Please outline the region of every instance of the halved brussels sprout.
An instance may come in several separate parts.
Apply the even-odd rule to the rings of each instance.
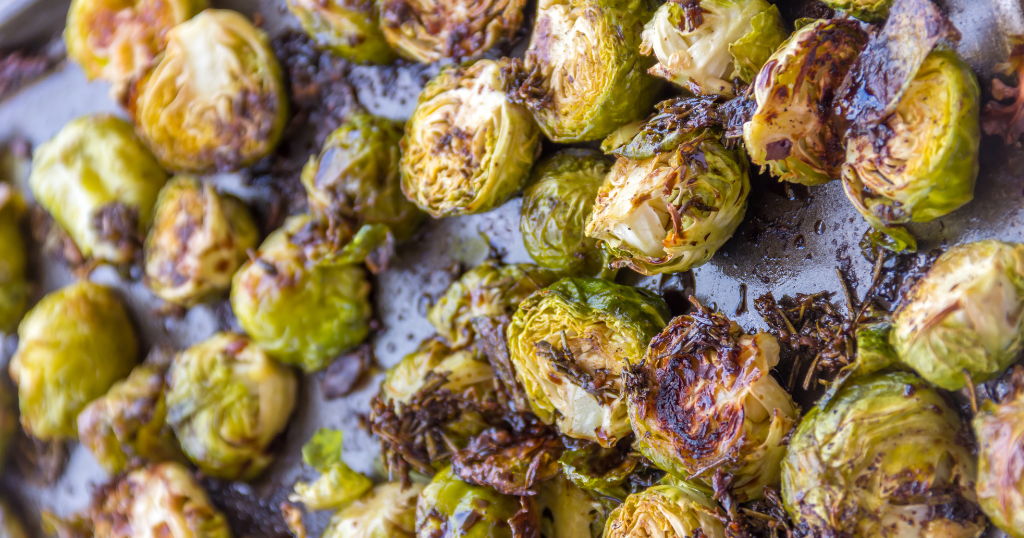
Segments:
[[[788,31],[777,8],[765,0],[671,0],[660,6],[644,27],[640,52],[645,55],[654,55],[659,62],[648,73],[670,81],[696,94],[718,94],[730,96],[735,93],[731,79],[738,78],[749,84],[775,50],[787,37]]]
[[[175,26],[189,19],[206,7],[206,0],[74,0],[69,8],[64,36],[69,58],[80,65],[90,79],[100,78],[113,84],[114,94],[121,94],[133,79],[143,74],[166,45],[168,32]]]
[[[979,504],[991,522],[1013,538],[1024,538],[1024,475],[1019,471],[1024,449],[1024,393],[1021,389],[1021,371],[1015,373],[1017,387],[1004,401],[997,404],[990,401],[983,404],[972,422],[978,445],[978,476],[976,490]]]
[[[421,493],[416,510],[416,537],[427,538],[438,536],[458,536],[462,538],[513,538],[513,533],[509,522],[519,510],[521,502],[515,497],[503,495],[490,488],[473,485],[462,481],[448,468],[437,473]]]
[[[375,2],[368,0],[288,0],[287,5],[289,10],[299,21],[306,33],[320,46],[328,49],[335,54],[357,63],[387,64],[392,62],[397,56],[388,44],[379,26],[378,10]]]
[[[522,384],[533,411],[547,424],[556,424],[563,435],[592,441],[606,447],[631,432],[620,375],[627,365],[640,359],[647,344],[665,325],[670,316],[667,306],[661,298],[648,291],[597,279],[566,278],[532,295],[521,304],[507,330],[509,352],[519,380]]]
[[[974,383],[992,379],[1013,363],[1024,346],[1024,245],[990,240],[953,247],[939,257],[926,275],[915,284],[894,316],[894,326],[889,339],[901,360],[933,384],[948,390],[958,390],[968,384],[966,372]]]
[[[219,333],[176,355],[167,376],[167,421],[172,427],[186,455],[207,475],[227,480],[251,480],[260,474],[274,459],[268,445],[286,428],[296,402],[297,380],[294,372],[272,361],[267,354],[243,336],[229,333]]]
[[[502,204],[524,185],[536,155],[540,139],[536,125],[525,107],[511,102],[505,94],[505,84],[502,72],[506,61],[480,60],[470,65],[444,69],[428,83],[420,95],[415,111],[406,126],[405,136],[401,142],[401,163],[402,189],[406,197],[435,218],[485,212]]]
[[[247,259],[247,251],[257,246],[259,234],[256,224],[244,203],[234,197],[218,193],[211,184],[204,184],[192,176],[176,176],[162,189],[156,203],[154,223],[145,243],[145,268],[146,283],[152,292],[163,300],[188,307],[229,289],[233,275]]]
[[[302,503],[308,510],[340,509],[365,495],[373,486],[373,482],[367,477],[351,469],[342,458],[343,431],[320,428],[302,448],[303,462],[320,473],[320,477],[312,483],[298,482],[294,485],[294,493],[289,496],[289,501]]]
[[[637,435],[636,448],[656,465],[682,480],[698,480],[710,486],[717,471],[732,476],[730,487],[739,501],[762,499],[765,487],[779,485],[779,465],[786,453],[786,441],[799,417],[799,411],[789,395],[769,373],[778,364],[780,348],[777,339],[764,331],[750,336],[725,316],[700,307],[694,314],[676,317],[650,344],[642,361],[633,361],[624,376],[630,420]]]
[[[30,535],[25,527],[24,523],[16,512],[4,501],[0,499],[0,535],[4,538],[30,538]]]
[[[578,487],[564,475],[560,475],[541,484],[537,497],[537,508],[540,513],[540,535],[545,538],[598,538],[602,536],[609,511],[596,497]]]
[[[128,376],[137,362],[138,344],[132,324],[122,304],[112,289],[86,281],[79,281],[45,296],[26,316],[20,325],[18,347],[9,364],[10,375],[18,387],[21,422],[27,434],[44,441],[78,438],[76,417],[88,403],[105,394],[115,382]]]
[[[37,201],[72,238],[83,256],[115,264],[131,262],[141,247],[141,240],[153,218],[153,211],[159,192],[168,178],[152,154],[135,135],[130,124],[112,115],[98,114],[77,119],[66,124],[56,136],[36,149],[33,156],[29,185]]]
[[[414,483],[407,486],[395,482],[376,485],[368,496],[354,502],[332,516],[321,538],[416,538],[416,506],[419,495],[424,486]]]
[[[492,0],[480,1],[460,0],[432,1],[382,0],[379,4],[381,12],[381,29],[389,44],[405,58],[422,63],[431,63],[446,59],[458,60],[476,57],[497,46],[514,42],[522,24],[525,0]]]
[[[597,247],[596,240],[585,236],[584,229],[587,219],[593,210],[595,198],[610,168],[610,159],[596,151],[583,149],[565,149],[539,163],[531,173],[530,187],[525,190],[520,225],[525,247],[535,262],[544,267],[565,274],[585,273],[591,276],[610,276],[614,274],[607,266],[608,261],[605,252]]]
[[[563,474],[579,488],[592,492],[602,499],[612,499],[617,503],[622,503],[630,493],[636,483],[633,479],[644,477],[646,468],[642,461],[643,457],[632,448],[632,438],[626,437],[614,446],[606,448],[594,443],[586,443],[581,447],[567,446],[559,460]]]
[[[837,11],[847,13],[861,20],[872,22],[877,22],[884,21],[888,15],[893,0],[821,0],[825,5]]]
[[[19,221],[24,208],[24,202],[10,184],[0,181],[0,332],[8,332],[15,329],[26,309],[30,288],[27,279],[27,254],[25,242],[20,231]]]
[[[950,213],[972,200],[979,167],[978,154],[980,139],[979,113],[980,89],[971,67],[952,49],[939,47],[928,55],[907,88],[895,111],[880,123],[860,132],[852,132],[847,142],[846,163],[842,170],[843,186],[848,198],[874,228],[882,229],[909,222],[926,222]]]
[[[369,301],[370,285],[367,280],[365,268],[361,264],[336,262],[333,258],[336,245],[356,246],[352,234],[340,229],[337,241],[325,230],[326,226],[305,214],[290,218],[265,240],[253,257],[234,277],[231,294],[232,308],[241,326],[259,346],[282,362],[299,366],[309,373],[326,367],[344,351],[361,343],[368,335],[372,307]]]
[[[425,217],[414,204],[407,200],[401,190],[399,142],[402,136],[402,124],[381,117],[361,112],[348,116],[344,123],[327,138],[318,156],[312,157],[302,171],[301,180],[307,194],[311,211],[318,216],[332,220],[340,217],[355,218],[367,223],[387,225],[399,240],[409,238]]]
[[[825,19],[811,22],[796,31],[771,57],[758,74],[753,85],[757,106],[754,116],[744,126],[744,139],[752,161],[762,167],[767,166],[773,175],[785,181],[810,185],[822,184],[839,177],[844,155],[840,132],[831,120],[832,102],[836,91],[867,41],[868,35],[860,23],[851,19]]]
[[[149,145],[162,165],[171,170],[200,173],[216,170],[231,171],[250,164],[270,153],[277,143],[287,120],[287,96],[281,70],[265,33],[236,11],[208,9],[168,31],[166,48],[155,67],[138,80],[132,94],[131,110],[139,136]]]
[[[810,535],[861,538],[881,536],[975,538],[985,530],[985,516],[978,510],[974,491],[976,468],[964,422],[943,396],[913,374],[899,372],[873,375],[847,384],[824,406],[815,406],[804,418],[791,440],[782,468],[782,494],[784,505],[797,526],[805,527]]]
[[[683,483],[658,485],[629,496],[622,505],[614,510],[608,520],[603,538],[630,538],[640,536],[656,536],[666,538],[690,538],[702,536],[708,538],[725,538],[725,515],[719,508],[716,502],[710,499],[702,492]]]
[[[151,354],[144,363],[134,368],[128,378],[113,385],[107,394],[91,402],[77,417],[78,435],[81,442],[93,455],[99,464],[112,476],[122,472],[133,459],[140,458],[151,462],[170,461],[183,461],[181,450],[172,430],[166,422],[165,377],[170,365],[171,354],[160,351]]]
[[[428,311],[427,318],[441,337],[453,348],[462,348],[473,342],[476,335],[472,322],[476,317],[495,317],[513,314],[521,302],[536,291],[553,283],[558,277],[553,273],[528,264],[515,264],[505,265],[489,259],[467,272],[449,286],[445,293]]]

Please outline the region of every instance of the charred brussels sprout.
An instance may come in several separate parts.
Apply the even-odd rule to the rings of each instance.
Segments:
[[[288,0],[287,5],[292,14],[297,17],[306,33],[315,40],[318,45],[328,49],[337,55],[357,63],[385,64],[393,61],[396,57],[395,53],[388,44],[379,26],[378,9],[373,0]]]
[[[508,520],[515,516],[520,507],[520,501],[515,497],[503,495],[490,488],[473,485],[460,480],[448,468],[436,474],[431,482],[422,491],[416,508],[416,537],[421,538],[455,535],[465,538],[513,538],[513,532]]]
[[[145,277],[150,290],[161,299],[188,307],[229,289],[233,275],[247,258],[246,252],[258,244],[258,232],[255,222],[244,204],[234,197],[220,194],[210,185],[188,176],[178,176],[170,181],[161,191],[156,204],[154,223],[145,243]]]
[[[139,80],[133,92],[131,107],[138,134],[150,147],[164,166],[171,170],[202,173],[214,170],[234,170],[252,163],[270,153],[279,139],[287,118],[287,102],[282,73],[264,32],[256,28],[242,15],[234,11],[208,9],[168,32],[166,48],[155,67]]]
[[[780,347],[774,336],[764,332],[747,336],[738,325],[722,315],[700,307],[696,313],[675,318],[650,344],[642,360],[635,363],[624,376],[630,420],[637,435],[637,448],[656,465],[682,480],[697,479],[710,486],[717,471],[732,475],[731,489],[740,501],[762,498],[766,486],[777,486],[780,478],[779,465],[786,453],[785,441],[797,422],[799,411],[789,395],[769,373],[779,360]]]
[[[609,510],[592,494],[581,489],[562,474],[541,484],[537,497],[537,508],[540,513],[540,534],[545,538],[601,538]]]
[[[754,83],[754,94],[757,105],[754,115],[744,126],[744,139],[752,161],[762,167],[767,166],[773,175],[785,181],[810,185],[822,184],[839,177],[844,156],[840,132],[831,120],[832,102],[836,91],[867,41],[867,34],[859,22],[849,19],[816,20],[797,30],[771,57],[758,74]]]
[[[622,505],[612,512],[605,529],[604,538],[629,538],[639,536],[657,536],[667,538],[689,538],[701,536],[708,538],[725,538],[725,514],[719,509],[717,504],[700,491],[685,484],[672,485],[666,484],[656,486],[629,496]]]
[[[31,538],[19,516],[5,501],[0,500],[0,535],[4,538]]]
[[[648,72],[685,88],[696,94],[718,94],[730,96],[734,94],[732,79],[739,78],[749,84],[775,50],[787,37],[788,31],[777,8],[765,0],[672,0],[660,6],[644,28],[640,50],[645,55],[654,55],[659,62]]]
[[[327,138],[319,156],[312,157],[302,171],[301,180],[308,196],[310,207],[316,215],[331,219],[342,217],[359,219],[367,223],[387,225],[399,240],[409,238],[425,217],[414,204],[407,200],[402,192],[399,165],[399,142],[402,136],[402,125],[387,119],[365,113],[355,113]]]
[[[979,537],[986,523],[975,503],[975,464],[963,422],[942,395],[911,373],[878,374],[847,384],[824,406],[815,407],[805,416],[792,439],[782,467],[782,495],[785,507],[797,525],[807,528],[810,536],[893,537]]]
[[[423,486],[414,483],[406,487],[399,483],[391,482],[376,486],[368,496],[354,502],[335,514],[330,520],[327,528],[321,538],[415,538],[416,504]]]
[[[20,231],[19,222],[25,203],[9,184],[0,181],[0,332],[8,332],[15,329],[26,309],[30,289],[27,279],[27,256],[26,245]]]
[[[860,132],[852,133],[847,141],[846,162],[842,172],[843,185],[847,196],[871,225],[881,229],[908,222],[926,222],[950,213],[972,200],[979,167],[978,154],[980,139],[979,114],[980,90],[973,71],[955,51],[940,46],[929,54],[910,83],[893,113],[880,123]]]
[[[27,315],[18,328],[19,344],[9,366],[12,379],[17,383],[22,426],[28,434],[40,440],[76,439],[77,435],[76,417],[89,402],[105,394],[115,382],[128,376],[136,364],[138,345],[133,326],[121,302],[110,288],[86,281],[80,281],[45,296]]]
[[[650,292],[596,279],[566,278],[531,296],[520,305],[507,330],[510,357],[533,411],[547,424],[555,423],[563,434],[609,446],[631,431],[620,375],[629,363],[639,360],[647,344],[665,325],[670,316],[665,302]]]
[[[901,360],[933,384],[948,390],[957,390],[968,384],[965,372],[975,384],[995,377],[1011,364],[1024,346],[1024,245],[989,240],[954,247],[938,258],[926,275],[916,283],[896,313],[890,340]]]
[[[402,189],[406,197],[435,218],[485,212],[503,203],[524,185],[537,152],[540,136],[528,109],[510,101],[505,94],[502,70],[505,61],[480,60],[467,67],[448,67],[427,84],[420,96],[401,143],[401,165]]]
[[[342,458],[343,431],[321,428],[302,448],[303,462],[320,473],[320,477],[312,483],[299,482],[295,484],[293,494],[289,496],[289,501],[302,503],[308,510],[340,509],[365,495],[373,486],[372,480],[351,469]]]
[[[387,41],[399,54],[408,59],[424,63],[432,63],[448,58],[456,60],[476,57],[495,47],[513,42],[522,24],[525,0],[488,0],[482,1],[460,0],[437,1],[381,0],[379,4],[381,12],[381,28]]]
[[[173,428],[186,455],[207,475],[228,480],[251,480],[261,473],[273,460],[269,445],[286,426],[296,402],[297,379],[292,371],[275,363],[258,347],[241,335],[218,333],[205,341],[182,352],[175,358],[167,375],[167,421]]]
[[[1024,476],[1018,471],[1024,448],[1024,393],[1021,386],[1023,372],[1019,370],[1014,374],[1016,387],[1014,393],[1001,403],[985,402],[974,419],[973,425],[978,444],[978,477],[976,490],[979,504],[992,523],[1014,538],[1024,538]]]
[[[37,201],[70,236],[85,257],[116,264],[131,262],[141,246],[141,239],[152,219],[155,202],[168,177],[150,152],[135,135],[127,122],[111,115],[102,114],[80,118],[66,124],[54,138],[38,147],[34,153],[29,184]]]
[[[825,5],[838,11],[847,13],[859,19],[870,22],[879,22],[885,20],[888,15],[893,0],[821,0]]]
[[[597,247],[596,240],[585,236],[584,229],[587,219],[592,211],[597,193],[610,167],[610,160],[597,151],[566,148],[537,165],[532,172],[531,185],[524,193],[520,228],[526,248],[534,261],[543,267],[565,274],[585,273],[590,275],[609,274],[605,253]]]

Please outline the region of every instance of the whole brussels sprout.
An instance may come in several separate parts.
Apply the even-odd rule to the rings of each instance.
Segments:
[[[831,8],[841,12],[847,13],[861,20],[872,22],[877,22],[884,21],[888,15],[893,0],[821,0],[825,5]]]
[[[45,296],[26,316],[20,325],[18,347],[9,364],[10,374],[18,388],[21,423],[28,434],[42,441],[74,439],[78,436],[76,417],[88,403],[105,394],[115,382],[128,376],[137,362],[138,345],[133,326],[120,300],[110,288],[86,281],[79,281]]]
[[[654,55],[659,63],[649,69],[649,73],[670,81],[696,94],[718,94],[731,96],[735,93],[731,79],[738,78],[749,83],[779,45],[786,39],[788,32],[777,7],[764,0],[670,0],[660,6],[644,27],[640,52],[645,55]]]
[[[299,21],[306,33],[321,47],[326,48],[335,54],[356,63],[367,64],[390,64],[397,56],[388,44],[379,26],[378,10],[375,2],[368,0],[288,0],[287,5],[289,10]]]
[[[928,381],[946,390],[958,390],[969,384],[964,372],[976,383],[994,378],[1015,361],[1018,354],[1024,347],[1024,245],[989,240],[953,247],[938,258],[927,274],[915,284],[895,314],[890,340],[902,362],[913,368]]]
[[[513,532],[508,520],[514,517],[521,506],[518,498],[501,494],[490,488],[473,485],[460,480],[448,468],[436,474],[420,495],[416,511],[416,537],[427,538],[438,536],[459,536],[463,538],[513,538]]]
[[[610,167],[610,160],[599,152],[585,149],[565,149],[540,162],[532,171],[530,185],[524,193],[520,226],[525,246],[534,261],[543,267],[565,274],[585,273],[594,276],[612,276],[613,272],[607,268],[607,255],[597,247],[596,240],[585,236],[584,229],[587,219],[593,210],[594,201]]]
[[[601,538],[609,510],[594,496],[578,487],[564,475],[560,474],[558,476],[541,484],[537,496],[537,508],[541,515],[540,533],[543,538]]]
[[[851,134],[847,141],[846,162],[842,170],[843,186],[848,198],[874,228],[882,229],[909,222],[926,222],[950,213],[972,200],[979,168],[978,153],[980,141],[979,111],[980,89],[971,67],[952,49],[939,47],[929,54],[909,84],[895,111],[880,123]]]
[[[805,527],[812,536],[849,536],[853,538],[887,536],[914,537],[977,537],[985,530],[985,520],[975,503],[975,463],[962,420],[942,395],[911,373],[876,374],[844,385],[825,406],[816,406],[805,416],[791,440],[782,468],[782,499],[796,526]]]
[[[480,60],[470,65],[444,69],[428,83],[420,95],[401,142],[401,162],[402,189],[408,199],[435,218],[486,212],[502,204],[524,185],[538,149],[540,136],[527,108],[510,101],[504,92],[505,86],[502,73],[505,61]]]
[[[241,14],[228,10],[208,9],[168,31],[166,48],[155,67],[138,80],[132,94],[131,110],[139,136],[147,143],[163,166],[176,171],[203,173],[214,170],[231,171],[248,165],[269,154],[277,144],[287,119],[287,96],[281,70],[265,33],[255,27]]]
[[[754,94],[757,106],[753,116],[744,126],[744,139],[752,161],[762,167],[767,166],[773,174],[781,180],[809,185],[822,184],[839,177],[844,157],[841,134],[830,118],[835,93],[867,41],[868,35],[862,24],[851,19],[825,19],[811,22],[794,32],[771,57],[758,74],[754,83]]]
[[[325,141],[319,156],[311,157],[301,174],[301,180],[307,194],[311,211],[318,216],[330,219],[342,217],[359,219],[366,223],[387,225],[399,240],[409,238],[425,217],[414,204],[407,200],[402,192],[399,165],[399,142],[402,136],[402,125],[382,117],[360,112],[351,115]]]
[[[30,535],[16,512],[4,501],[0,499],[0,535],[4,538],[30,538]]]
[[[154,223],[145,243],[145,281],[151,291],[163,300],[188,307],[229,289],[233,275],[247,259],[247,251],[257,246],[259,233],[253,218],[244,204],[232,196],[219,194],[210,184],[204,184],[192,176],[176,176],[162,189],[156,203]]]
[[[388,42],[402,56],[410,60],[425,63],[433,63],[445,59],[457,60],[476,57],[495,47],[514,42],[522,24],[525,0],[491,0],[483,1],[457,0],[417,2],[406,0],[382,0],[379,4],[381,12],[381,29]]]
[[[329,365],[340,353],[361,343],[368,335],[372,307],[369,301],[370,288],[364,267],[356,263],[333,263],[322,250],[329,241],[321,223],[305,215],[290,218],[265,240],[253,257],[234,277],[231,293],[232,308],[241,326],[259,346],[282,362],[299,366],[308,372],[320,370]]]
[[[1013,538],[1024,538],[1024,476],[1018,471],[1024,447],[1024,393],[1021,389],[1021,370],[1014,374],[1016,385],[1014,393],[998,404],[989,401],[982,405],[973,421],[973,427],[978,443],[978,476],[976,488],[979,504],[991,522]]]
[[[294,485],[294,493],[289,496],[289,501],[302,503],[308,510],[340,509],[365,495],[373,486],[373,482],[367,477],[351,469],[342,458],[343,431],[321,428],[302,448],[303,462],[320,473],[320,477],[312,483],[298,482]]]
[[[30,288],[27,279],[27,254],[25,242],[20,232],[19,221],[25,204],[9,183],[0,182],[0,332],[11,332],[17,325],[26,309]]]
[[[121,95],[133,79],[143,74],[166,45],[168,32],[175,26],[189,19],[206,7],[207,1],[201,0],[74,0],[69,8],[64,35],[68,56],[79,65],[90,79],[100,78],[113,84],[114,94]]]
[[[72,238],[84,257],[117,264],[131,262],[141,247],[141,240],[153,216],[153,209],[160,191],[168,177],[151,153],[134,134],[130,125],[122,119],[105,113],[77,118],[66,124],[56,136],[36,149],[33,156],[29,185],[37,201]]]
[[[286,428],[296,401],[297,379],[293,371],[277,364],[263,351],[243,336],[229,333],[219,333],[206,340],[178,354],[174,360],[167,375],[167,421],[172,427],[186,455],[207,475],[227,480],[251,480],[260,474],[274,459],[268,445]]]
[[[603,538],[627,538],[637,536],[657,536],[667,538],[689,538],[701,536],[708,538],[725,538],[725,516],[716,503],[700,491],[683,483],[658,485],[629,496],[622,505],[614,510],[608,520]]]
[[[700,307],[694,314],[676,317],[650,344],[642,360],[634,362],[624,375],[630,420],[637,435],[636,448],[656,465],[682,480],[696,479],[710,486],[718,471],[732,476],[730,487],[739,501],[761,499],[766,486],[777,486],[780,478],[779,465],[786,452],[785,444],[799,417],[799,411],[789,395],[769,373],[778,364],[780,348],[776,338],[764,331],[750,336],[725,316]]]
[[[665,325],[670,316],[667,306],[661,298],[648,291],[597,279],[565,278],[527,298],[514,315],[507,331],[509,353],[518,378],[522,384],[533,411],[547,424],[555,423],[563,435],[592,441],[606,447],[631,432],[620,375],[627,365],[640,359],[647,344]]]
[[[416,538],[416,506],[419,494],[423,489],[422,485],[412,483],[407,487],[395,482],[376,485],[369,495],[352,503],[332,516],[321,538]]]

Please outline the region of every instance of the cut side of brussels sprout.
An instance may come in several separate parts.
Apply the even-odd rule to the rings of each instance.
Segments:
[[[510,538],[514,536],[509,520],[519,511],[520,501],[515,497],[503,495],[490,488],[473,485],[462,481],[452,473],[451,469],[445,469],[435,475],[433,479],[422,491],[416,508],[416,537],[421,538],[453,534],[465,538]]]
[[[1024,448],[1024,377],[1024,371],[1018,366],[1013,375],[1012,382],[1014,391],[1000,403],[986,402],[974,418],[973,425],[978,444],[978,476],[976,490],[979,504],[992,523],[1013,538],[1024,538],[1024,477],[1018,471]]]
[[[402,189],[408,199],[435,218],[486,212],[502,204],[523,186],[536,155],[540,138],[536,125],[526,108],[511,101],[505,94],[505,84],[502,73],[505,61],[480,60],[466,67],[447,67],[427,84],[420,96],[401,143],[401,165]]]
[[[628,538],[641,537],[688,538],[703,536],[707,538],[722,538],[726,537],[725,526],[726,516],[714,501],[698,490],[684,484],[674,485],[665,484],[652,487],[642,492],[630,495],[621,506],[615,509],[609,517],[603,538]]]
[[[399,54],[407,59],[423,63],[433,63],[445,59],[459,60],[478,57],[492,48],[513,43],[522,25],[525,0],[452,0],[440,1],[380,0],[379,5],[382,31],[388,42]]]
[[[416,538],[416,507],[419,494],[423,490],[423,486],[415,483],[405,486],[395,481],[375,486],[371,493],[362,499],[354,502],[333,515],[321,538]]]
[[[176,171],[203,173],[215,170],[232,171],[252,163],[270,153],[277,143],[287,119],[287,97],[281,70],[265,33],[255,27],[242,15],[234,11],[209,9],[168,31],[166,49],[153,69],[139,79],[132,93],[131,110],[139,136],[146,142],[164,167]]]
[[[10,184],[0,181],[0,332],[9,332],[15,330],[26,309],[30,291],[30,287],[27,279],[28,259],[25,241],[21,234],[19,222],[24,209],[24,202]]]
[[[329,49],[334,54],[357,63],[384,64],[391,63],[396,57],[379,26],[378,11],[376,4],[371,0],[288,0],[287,5],[289,10],[299,21],[306,33],[321,47]]]

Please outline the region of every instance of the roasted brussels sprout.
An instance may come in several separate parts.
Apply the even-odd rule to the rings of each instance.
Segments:
[[[732,79],[738,78],[749,84],[775,50],[787,37],[788,31],[777,8],[765,0],[671,0],[660,6],[644,27],[640,49],[642,54],[655,56],[658,62],[649,72],[683,87],[696,94],[718,94],[730,96],[734,94]]]
[[[492,368],[472,347],[454,351],[436,338],[429,338],[421,343],[417,350],[404,357],[400,362],[388,370],[380,389],[380,396],[386,401],[404,405],[408,404],[414,396],[436,380],[442,380],[438,388],[446,389],[455,394],[463,393],[471,389],[482,394],[493,387],[494,375]]]
[[[4,501],[0,499],[0,537],[7,538],[30,538],[30,535],[16,512]]]
[[[929,54],[909,84],[895,111],[880,123],[864,130],[853,130],[847,142],[846,163],[842,170],[843,186],[848,198],[874,228],[882,229],[909,222],[926,222],[950,213],[972,200],[979,167],[978,154],[980,139],[979,114],[980,91],[974,73],[965,61],[952,49],[939,47]]]
[[[642,360],[631,364],[624,376],[630,420],[637,435],[636,448],[656,465],[682,480],[697,479],[710,486],[717,471],[732,475],[730,487],[739,501],[763,498],[765,486],[778,486],[779,464],[787,452],[785,444],[799,417],[799,411],[789,395],[769,373],[779,361],[780,346],[774,336],[764,332],[748,335],[725,316],[700,306],[693,314],[676,317],[650,344]]]
[[[457,60],[476,57],[497,46],[513,42],[522,24],[525,0],[489,0],[481,2],[467,0],[418,2],[406,0],[381,0],[379,4],[381,12],[381,29],[389,44],[405,58],[424,63],[433,63],[447,58]]]
[[[839,177],[844,157],[841,133],[831,120],[832,102],[836,91],[867,41],[868,34],[859,22],[849,19],[815,20],[799,29],[774,53],[758,74],[754,83],[754,94],[757,105],[754,115],[744,126],[744,139],[752,161],[762,167],[767,166],[773,174],[781,180],[810,185],[822,184]]]
[[[990,401],[983,404],[972,422],[978,445],[978,476],[976,490],[979,504],[991,522],[1013,538],[1024,538],[1024,477],[1018,471],[1024,448],[1024,393],[1022,385],[1024,381],[1024,370],[1018,369],[1013,373],[1014,390],[1003,402],[995,403]]]
[[[155,67],[138,80],[132,94],[131,109],[139,136],[147,143],[163,166],[176,171],[202,173],[214,170],[231,171],[255,162],[273,150],[283,130],[287,117],[287,97],[281,70],[265,33],[255,27],[241,14],[228,10],[208,9],[168,31],[166,48]]]
[[[991,379],[1011,365],[1024,347],[1024,245],[990,240],[953,247],[937,259],[926,275],[915,284],[894,316],[894,326],[889,339],[901,360],[933,384],[948,390],[957,390],[967,385],[969,380],[975,383]]]
[[[416,503],[423,486],[413,483],[406,487],[399,483],[391,482],[375,486],[368,496],[354,502],[335,514],[330,520],[327,528],[321,538],[416,538]]]
[[[312,483],[299,482],[294,485],[294,493],[288,497],[290,501],[302,503],[309,510],[340,509],[365,495],[373,486],[373,482],[365,476],[351,469],[342,459],[343,432],[336,430],[331,430],[321,428],[302,448],[303,462],[322,475]]]
[[[312,157],[302,172],[301,179],[306,191],[312,212],[323,218],[333,219],[343,217],[359,219],[366,223],[387,225],[399,240],[409,238],[426,216],[402,194],[399,166],[399,142],[402,136],[402,125],[387,119],[365,113],[356,113],[349,116],[344,123],[327,138],[319,156]]]
[[[128,376],[137,361],[138,344],[132,324],[120,300],[110,288],[86,281],[79,281],[45,296],[27,315],[20,325],[18,346],[9,366],[11,376],[18,388],[21,422],[27,434],[44,441],[74,439],[78,436],[76,417],[89,402],[105,394],[115,382]]]
[[[287,5],[292,14],[297,17],[306,33],[320,46],[328,49],[335,54],[357,63],[386,64],[392,62],[397,56],[388,44],[379,26],[378,9],[374,2],[369,0],[288,0]]]
[[[541,484],[537,497],[537,508],[540,513],[540,535],[545,538],[601,538],[609,510],[593,495],[579,488],[562,474]]]
[[[650,292],[597,279],[565,278],[529,297],[520,305],[507,330],[510,357],[533,410],[545,423],[556,424],[562,433],[571,437],[593,441],[607,447],[631,431],[620,375],[628,363],[638,361],[651,338],[665,326],[670,314],[663,300]]]
[[[581,489],[592,492],[601,499],[613,499],[618,503],[623,502],[637,483],[645,481],[650,477],[641,455],[632,448],[632,437],[621,439],[615,446],[605,448],[595,443],[586,443],[581,447],[567,447],[559,460],[564,475]]]
[[[702,536],[709,538],[725,538],[725,516],[716,503],[700,491],[683,483],[658,485],[629,496],[622,505],[614,510],[608,520],[603,538],[626,538],[638,536],[657,536],[667,538],[688,538]]]
[[[979,537],[987,523],[975,503],[975,462],[968,443],[969,435],[957,413],[937,391],[912,374],[899,372],[872,376],[846,384],[827,405],[814,407],[803,419],[790,443],[782,468],[782,495],[784,504],[795,524],[807,528],[809,536],[892,537]]]
[[[838,11],[847,13],[861,20],[872,22],[877,22],[885,20],[888,15],[893,0],[821,0],[825,5]]]
[[[37,201],[72,238],[84,257],[115,264],[131,262],[141,247],[141,239],[152,219],[155,202],[168,177],[150,152],[133,133],[130,123],[111,115],[100,114],[78,118],[66,124],[54,138],[38,147],[34,153],[29,185]]]
[[[219,194],[210,184],[204,184],[191,176],[178,176],[170,181],[161,191],[156,204],[154,223],[145,243],[145,270],[146,282],[152,292],[163,300],[188,307],[192,306],[213,295],[225,292],[230,288],[232,277],[247,258],[247,251],[257,246],[259,235],[255,222],[244,204],[232,196]]]
[[[591,276],[610,276],[614,273],[607,268],[608,259],[604,251],[598,248],[594,239],[585,236],[584,229],[588,217],[592,211],[597,193],[610,167],[610,160],[597,151],[581,149],[567,149],[559,152],[537,165],[532,171],[530,185],[524,193],[520,226],[525,246],[534,261],[543,267],[565,274],[587,274]]]
[[[178,354],[175,358],[167,375],[167,421],[173,428],[186,455],[207,475],[228,480],[251,480],[261,473],[273,460],[269,445],[286,426],[296,403],[297,379],[292,371],[275,363],[258,347],[243,336],[229,333],[219,333],[206,340]]]
[[[371,307],[368,299],[370,288],[364,267],[356,263],[335,263],[332,242],[323,224],[306,215],[289,218],[282,227],[270,235],[255,254],[253,261],[247,262],[234,277],[231,294],[231,304],[241,326],[258,345],[280,361],[299,366],[308,372],[324,369],[342,352],[361,343],[368,336]],[[356,244],[351,234],[341,230],[337,244],[348,243],[347,247]]]
[[[540,135],[527,108],[510,101],[506,95],[502,71],[506,61],[479,60],[471,65],[445,68],[428,83],[420,95],[401,142],[401,164],[402,189],[408,199],[435,218],[486,212],[502,204],[524,185],[539,147]]]
[[[189,19],[207,6],[207,0],[74,0],[69,8],[64,35],[68,56],[79,65],[90,79],[100,78],[113,84],[114,94],[121,95],[133,79],[143,74],[166,45],[168,32],[175,26]]]
[[[0,332],[8,332],[15,329],[26,309],[30,289],[27,280],[27,257],[26,246],[19,227],[19,221],[24,208],[24,202],[9,184],[0,181]]]
[[[503,495],[490,488],[477,486],[461,481],[448,468],[436,474],[432,480],[422,491],[416,508],[416,536],[420,538],[453,534],[466,538],[513,538],[513,533],[508,520],[514,517],[520,508],[520,501],[515,497]]]

